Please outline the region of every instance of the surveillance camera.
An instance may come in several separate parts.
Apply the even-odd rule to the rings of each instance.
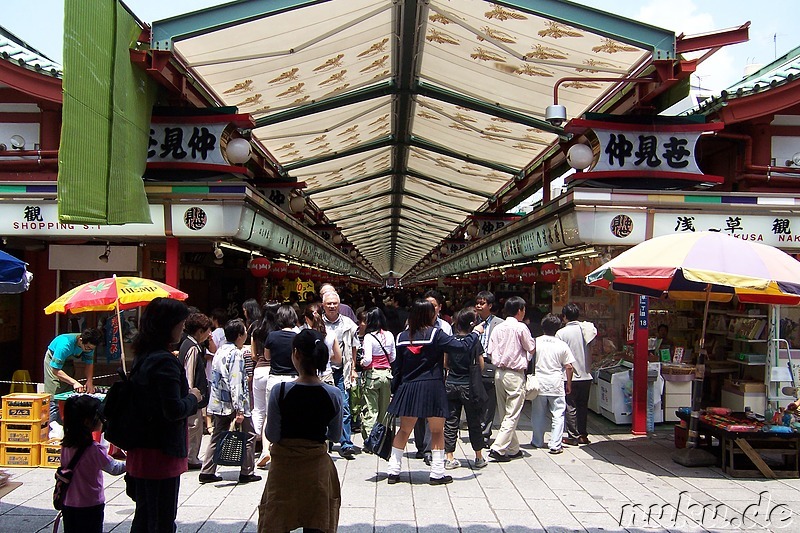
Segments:
[[[547,107],[545,113],[545,120],[554,126],[561,126],[567,120],[566,109],[563,105],[554,104]]]

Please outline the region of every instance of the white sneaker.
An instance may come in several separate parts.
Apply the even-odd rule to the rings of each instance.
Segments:
[[[445,469],[450,470],[452,470],[460,467],[461,465],[460,461],[456,459],[451,459],[453,460],[447,460],[445,463]]]

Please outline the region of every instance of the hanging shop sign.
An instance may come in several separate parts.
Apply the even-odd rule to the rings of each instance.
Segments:
[[[571,120],[566,130],[573,133],[593,132],[599,142],[599,151],[592,166],[588,170],[576,173],[568,178],[567,182],[587,180],[609,182],[622,188],[662,188],[670,182],[676,183],[687,182],[710,184],[718,184],[724,181],[724,177],[703,174],[696,161],[696,145],[701,133],[722,129],[725,124],[688,122],[679,124],[667,123],[648,123],[631,123],[629,118],[624,122],[577,119]]]
[[[232,237],[237,235],[242,224],[242,218],[246,209],[241,205],[227,204],[223,205],[213,204],[171,204],[172,235],[178,237]]]
[[[503,260],[508,261],[534,257],[545,253],[564,248],[566,245],[564,239],[560,218],[556,217],[551,220],[519,234],[501,241],[500,245]]]
[[[700,213],[682,211],[684,212],[658,212],[654,214],[653,236],[700,231],[712,231],[724,233],[734,238],[764,243],[778,248],[800,250],[800,216],[786,216],[782,214],[758,215]]]
[[[523,217],[516,215],[494,214],[483,214],[479,215],[472,215],[467,218],[472,219],[474,224],[476,224],[479,230],[477,237],[482,238],[487,236],[521,219]]]
[[[625,210],[609,208],[579,208],[575,211],[561,216],[566,242],[571,246],[582,244],[605,245],[632,245],[642,242],[646,239],[647,215],[643,210]]]
[[[249,115],[153,116],[151,120],[147,158],[147,170],[202,170],[226,173],[245,173],[244,167],[230,162],[226,150],[228,141],[234,137],[234,133],[239,127],[250,128],[256,126]]]

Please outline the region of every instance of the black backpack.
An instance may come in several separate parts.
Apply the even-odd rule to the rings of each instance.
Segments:
[[[133,378],[139,367],[139,362],[136,363],[129,376],[125,375],[122,369],[118,370],[121,379],[113,384],[108,391],[102,405],[102,414],[105,419],[104,432],[107,441],[124,450],[136,449],[143,435],[140,421],[142,417],[142,395]]]

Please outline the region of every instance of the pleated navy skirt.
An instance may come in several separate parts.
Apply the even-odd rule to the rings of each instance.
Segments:
[[[429,379],[403,382],[393,396],[388,408],[388,412],[397,416],[402,416],[422,418],[435,417],[446,418],[449,413],[447,396],[444,384],[440,379]]]

